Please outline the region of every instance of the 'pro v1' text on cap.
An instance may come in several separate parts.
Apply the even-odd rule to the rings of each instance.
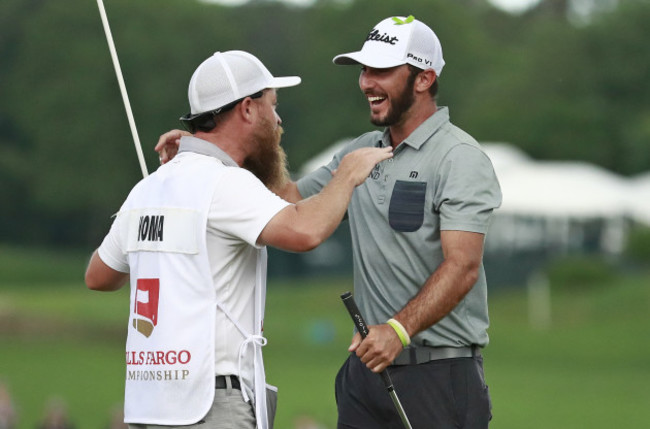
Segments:
[[[392,17],[383,20],[374,27],[367,36],[364,45],[360,51],[337,55],[332,61],[338,65],[347,65],[360,64],[374,68],[388,68],[406,64],[410,64],[421,69],[433,69],[439,77],[445,63],[443,58],[441,45],[439,39],[429,27],[420,21],[416,20],[413,16],[407,17]]]

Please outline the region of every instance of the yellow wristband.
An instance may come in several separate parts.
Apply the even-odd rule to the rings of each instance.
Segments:
[[[408,346],[411,342],[410,337],[405,329],[402,324],[395,319],[391,318],[386,323],[394,329],[398,336],[403,346],[404,347]]]

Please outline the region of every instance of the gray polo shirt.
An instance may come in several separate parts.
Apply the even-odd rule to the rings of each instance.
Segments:
[[[354,288],[355,298],[369,325],[383,323],[402,309],[443,261],[443,255],[440,240],[440,230],[460,230],[486,234],[493,209],[501,204],[501,192],[491,162],[474,139],[449,121],[449,110],[441,106],[437,112],[422,124],[395,149],[393,157],[377,165],[366,181],[355,190],[348,211],[354,258]],[[438,323],[414,337],[413,342],[419,345],[460,347],[474,344],[485,346],[488,342],[487,328],[489,324],[487,302],[487,288],[484,270],[481,263],[478,282],[451,313]],[[337,153],[329,164],[298,180],[298,189],[304,198],[319,192],[325,186],[344,155],[360,147],[390,145],[390,137],[387,129],[383,134],[378,131],[367,133],[357,138]]]

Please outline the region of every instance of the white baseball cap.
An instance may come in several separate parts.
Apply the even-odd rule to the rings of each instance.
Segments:
[[[217,52],[200,64],[194,73],[189,83],[188,96],[191,111],[190,115],[186,115],[183,119],[190,120],[206,112],[213,111],[269,88],[281,88],[295,86],[301,82],[301,78],[296,76],[284,77],[274,77],[259,59],[245,51],[232,50],[223,52]]]
[[[433,69],[439,77],[445,63],[442,53],[442,48],[439,40],[435,33],[425,24],[411,16],[407,17],[398,16],[384,19],[375,26],[369,33],[363,46],[360,51],[347,53],[336,56],[333,60],[336,65],[349,65],[360,64],[374,68],[389,68],[405,64],[409,64],[422,69]]]

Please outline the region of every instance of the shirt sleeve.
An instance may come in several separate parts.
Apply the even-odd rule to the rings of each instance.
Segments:
[[[256,242],[260,234],[269,221],[280,211],[291,204],[270,191],[260,180],[247,170],[241,168],[229,167],[223,177],[215,192],[208,217],[208,227],[244,241],[253,246],[259,247]]]
[[[119,213],[114,220],[109,232],[105,237],[98,250],[98,254],[101,260],[112,269],[125,273],[129,273],[129,268],[127,254],[122,249],[126,248],[119,242],[123,236],[120,229],[123,228],[123,218]]]
[[[376,136],[372,133],[366,133],[358,138],[342,146],[334,155],[331,161],[327,164],[302,177],[297,182],[298,190],[303,198],[307,198],[318,193],[328,184],[332,177],[332,172],[338,168],[343,157],[355,149],[366,146],[370,146],[376,143]]]
[[[328,184],[332,177],[332,172],[339,165],[335,158],[330,164],[321,167],[298,180],[297,185],[300,194],[303,198],[307,198],[318,193]]]
[[[438,184],[434,198],[434,209],[440,213],[440,230],[457,230],[481,233],[487,233],[492,211],[500,206],[502,197],[500,187],[490,159],[479,148],[468,144],[460,144],[451,149],[442,163],[438,176]]]

